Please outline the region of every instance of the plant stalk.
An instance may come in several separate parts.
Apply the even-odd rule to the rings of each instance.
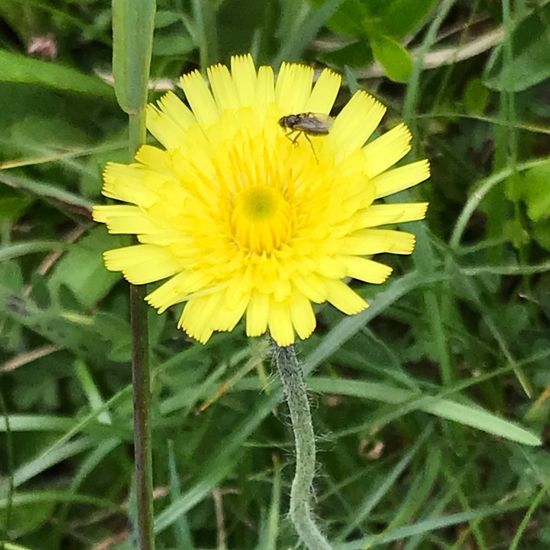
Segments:
[[[154,536],[153,485],[150,421],[151,390],[150,383],[149,344],[147,316],[147,305],[145,301],[147,290],[145,285],[130,285],[130,310],[132,337],[132,374],[133,396],[134,426],[134,451],[136,490],[138,546],[139,550],[155,550]],[[145,142],[145,114],[144,109],[140,109],[137,113],[129,115],[129,151],[132,161],[140,146]]]
[[[273,344],[275,361],[283,384],[287,403],[289,408],[295,441],[296,461],[296,467],[295,476],[292,483],[290,501],[290,517],[303,544],[311,550],[332,550],[330,545],[314,521],[310,507],[312,487],[315,471],[315,441],[309,403],[302,369],[297,360],[294,346],[282,347]]]

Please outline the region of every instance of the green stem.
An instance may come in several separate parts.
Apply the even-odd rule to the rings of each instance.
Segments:
[[[0,550],[8,550],[7,540],[9,535],[11,515],[12,511],[14,492],[13,461],[13,443],[10,420],[6,404],[3,396],[3,392],[0,389],[0,406],[5,423],[6,442],[5,449],[6,456],[5,460],[5,464],[7,472],[7,478],[6,483],[7,487],[6,504],[4,508],[4,527],[1,535],[3,540],[0,544]],[[2,483],[2,489],[4,484]]]
[[[292,484],[290,500],[290,517],[302,542],[311,550],[332,550],[330,545],[315,523],[310,510],[311,488],[315,472],[315,441],[308,398],[302,370],[297,360],[294,346],[280,347],[274,344],[274,355],[277,366],[284,388],[285,394],[291,417],[291,421],[295,439],[296,457],[296,471]]]
[[[130,308],[132,339],[132,371],[134,426],[134,446],[136,489],[138,545],[139,550],[155,550],[154,536],[153,490],[152,469],[151,436],[149,420],[151,398],[147,314],[145,298],[147,291],[145,285],[138,286],[130,284]],[[140,109],[138,113],[129,115],[129,151],[132,161],[136,152],[145,141],[145,114],[144,109]]]

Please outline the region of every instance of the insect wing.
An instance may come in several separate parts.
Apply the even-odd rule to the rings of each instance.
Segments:
[[[306,113],[302,115],[301,114],[299,122],[295,124],[295,128],[309,134],[320,135],[327,134],[332,126],[333,120],[330,116],[318,113]]]

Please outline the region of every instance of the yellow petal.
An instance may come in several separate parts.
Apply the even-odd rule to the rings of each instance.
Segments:
[[[193,114],[185,104],[178,98],[174,92],[168,91],[158,102],[158,106],[161,112],[163,113],[180,127],[184,130],[193,125],[197,122]]]
[[[236,303],[232,307],[227,306],[227,300],[225,300],[223,307],[220,308],[212,318],[212,327],[218,331],[232,331],[240,320],[245,312],[249,302],[249,295],[245,295]]]
[[[179,262],[172,256],[166,248],[148,244],[141,244],[110,250],[104,253],[104,260],[107,269],[111,271],[122,271],[125,278],[133,284],[145,284],[169,277],[181,269]]]
[[[283,63],[278,76],[275,89],[276,102],[281,107],[283,114],[293,114],[305,112],[305,106],[311,92],[311,88],[313,77],[313,69],[305,65]]]
[[[392,271],[392,268],[378,262],[368,259],[356,256],[348,256],[343,258],[347,267],[347,275],[361,281],[373,284],[381,284],[388,278]]]
[[[162,173],[172,178],[173,176],[173,166],[170,155],[166,151],[150,145],[142,145],[139,149],[135,157],[136,161],[146,166],[151,169]]]
[[[257,92],[257,102],[258,108],[262,111],[274,101],[275,94],[274,93],[274,77],[272,68],[267,66],[261,66],[258,71]]]
[[[108,197],[135,204],[145,207],[151,206],[157,199],[156,194],[149,189],[144,183],[143,179],[145,172],[140,165],[125,165],[117,163],[108,163],[105,168],[103,174],[104,185],[102,189],[102,194]],[[163,180],[159,174],[159,183],[162,183]]]
[[[328,296],[327,300],[335,307],[347,315],[354,315],[365,309],[368,305],[366,301],[344,283],[340,281],[331,281],[328,285]]]
[[[396,254],[411,254],[414,248],[415,240],[415,236],[411,233],[400,231],[372,229],[366,229],[355,232],[350,236],[342,239],[341,253],[348,255],[371,255],[386,252]]]
[[[295,287],[310,300],[315,303],[323,303],[327,298],[327,290],[325,282],[320,276],[311,273],[304,276],[296,275],[292,281]]]
[[[228,68],[224,65],[218,64],[208,68],[207,71],[213,94],[220,111],[226,109],[237,109],[239,106],[239,99],[236,88]]]
[[[290,305],[290,314],[292,323],[296,332],[301,339],[307,339],[313,332],[316,326],[316,321],[314,312],[310,301],[302,294],[296,291],[291,298]]]
[[[408,203],[380,204],[372,205],[357,216],[359,226],[365,228],[374,227],[389,224],[395,224],[424,219],[428,206],[428,202]]]
[[[339,259],[340,258],[336,259],[329,256],[325,256],[319,255],[316,261],[316,272],[323,276],[328,278],[337,279],[345,277],[346,273],[345,267]]]
[[[223,301],[223,295],[219,293],[194,299],[186,303],[178,324],[187,334],[202,343],[206,343],[213,333],[212,320],[216,316],[216,311],[220,306],[220,302]]]
[[[290,315],[289,306],[287,302],[278,302],[271,300],[269,307],[269,314],[268,325],[271,336],[279,346],[284,347],[288,346],[294,343],[295,337]]]
[[[181,85],[185,93],[186,97],[197,120],[203,126],[207,126],[216,122],[219,118],[218,109],[210,91],[201,74],[197,71],[192,72],[182,76],[180,80]]]
[[[333,142],[339,156],[344,156],[353,151],[362,147],[367,140],[372,134],[379,124],[386,110],[384,106],[370,95],[363,91],[358,91],[354,95],[338,115],[335,120],[329,134],[329,139]]]
[[[256,293],[251,296],[246,314],[246,335],[253,337],[263,335],[267,329],[269,314],[269,299],[266,294]]]
[[[146,125],[149,132],[167,149],[172,149],[177,147],[185,140],[185,130],[171,118],[162,113],[159,108],[150,103],[146,109]]]
[[[187,294],[187,291],[182,291],[178,290],[179,282],[186,279],[190,275],[186,272],[182,272],[174,276],[147,295],[145,299],[148,304],[158,309],[160,314],[163,312],[169,307],[184,300]]]
[[[140,208],[136,206],[124,205],[106,205],[104,206],[94,206],[92,214],[94,221],[101,222],[106,224],[109,232],[113,234],[130,234],[153,233],[162,231],[162,227],[156,221],[152,219]]]
[[[430,177],[430,168],[428,160],[421,160],[404,166],[387,171],[373,178],[372,183],[375,187],[376,193],[376,198],[381,198],[414,186]]]
[[[251,55],[234,56],[231,59],[231,73],[238,95],[241,106],[249,106],[255,103],[256,97],[257,76],[254,62]]]
[[[381,173],[385,170],[390,167],[407,154],[410,149],[411,134],[408,128],[403,123],[395,127],[364,147],[364,155],[366,172],[371,178]]]
[[[329,115],[332,108],[341,84],[341,76],[338,74],[328,69],[324,69],[316,82],[310,95],[304,107],[305,112],[319,113]]]
[[[210,286],[211,278],[206,274],[201,272],[185,271],[176,275],[153,291],[146,297],[146,301],[152,306],[159,310],[159,314],[163,312],[171,306],[186,300],[191,296]]]
[[[226,299],[225,304],[229,309],[235,308],[242,300],[244,296],[248,295],[251,285],[251,277],[249,273],[243,274],[245,275],[239,274],[238,276],[234,276],[228,283],[225,298]]]

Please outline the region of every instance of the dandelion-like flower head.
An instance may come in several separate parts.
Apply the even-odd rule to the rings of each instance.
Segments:
[[[325,68],[313,86],[313,68],[299,64],[283,64],[277,78],[267,65],[256,69],[251,56],[238,56],[231,59],[231,69],[219,64],[208,68],[209,86],[198,70],[182,76],[181,83],[189,108],[171,91],[147,110],[147,128],[163,147],[142,146],[131,165],[108,163],[104,173],[103,195],[128,204],[95,206],[94,220],[105,223],[111,233],[136,234],[139,244],[105,252],[106,268],[120,272],[134,285],[166,280],[147,296],[147,301],[161,312],[178,303],[185,303],[178,325],[191,336],[205,343],[215,331],[231,331],[245,315],[247,336],[258,336],[268,331],[280,347],[294,343],[296,334],[305,340],[316,326],[313,304],[328,302],[346,314],[355,314],[367,307],[367,302],[346,284],[347,277],[374,284],[384,283],[392,268],[370,258],[377,253],[411,254],[415,243],[413,234],[380,227],[424,218],[428,203],[377,204],[373,201],[417,184],[429,177],[429,164],[425,160],[389,169],[409,151],[411,134],[403,123],[367,144],[386,109],[364,91],[357,91],[336,117],[327,136],[299,135],[292,141],[278,123],[283,116],[305,113],[329,114],[341,85],[340,76]]]

